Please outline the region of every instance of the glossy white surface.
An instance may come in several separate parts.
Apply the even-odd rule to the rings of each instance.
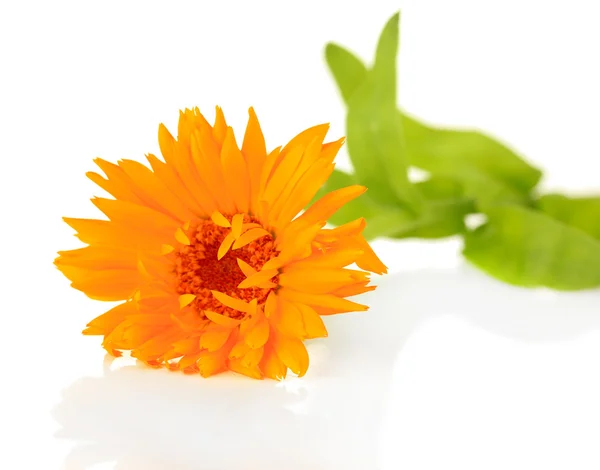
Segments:
[[[22,374],[15,402],[31,409],[19,411],[19,418],[28,417],[27,438],[14,443],[23,465],[11,468],[32,468],[46,461],[46,468],[60,468],[63,457],[66,469],[90,468],[139,470],[182,469],[378,469],[481,468],[566,468],[591,469],[600,466],[596,443],[600,437],[600,376],[597,365],[600,349],[599,292],[571,294],[523,290],[500,284],[465,266],[452,268],[414,270],[385,277],[378,290],[362,299],[371,304],[371,311],[328,318],[330,338],[310,342],[311,367],[305,379],[291,378],[281,383],[224,375],[209,380],[134,365],[129,359],[102,362],[102,354],[89,337],[73,358],[51,359],[44,367],[59,367],[63,374],[48,370],[41,382],[34,369]],[[12,407],[8,418],[16,424],[16,410]]]
[[[309,0],[300,3],[274,1],[82,2],[52,1],[0,3],[0,119],[1,139],[0,196],[2,263],[1,306],[0,470],[104,469],[137,470],[355,470],[529,470],[600,469],[600,292],[570,294],[516,289],[496,282],[460,263],[457,240],[439,244],[378,241],[375,247],[392,272],[367,299],[372,310],[328,319],[330,338],[310,343],[312,365],[306,377],[279,383],[222,376],[209,380],[142,368],[123,360],[105,364],[98,339],[79,335],[86,322],[108,308],[72,290],[51,263],[56,251],[77,246],[61,216],[97,216],[88,198],[99,191],[83,177],[94,157],[143,159],[144,152],[157,152],[156,128],[159,121],[174,129],[179,107],[198,105],[211,116],[214,104],[221,104],[239,136],[245,123],[247,106],[255,105],[271,149],[314,123],[331,121],[331,140],[344,134],[344,109],[321,59],[324,42],[334,39],[370,59],[380,27],[399,6],[403,8],[400,103],[417,115],[439,124],[478,126],[504,139],[548,172],[543,187],[577,192],[598,189],[598,122],[600,70],[595,62],[600,42],[595,1],[575,0],[558,9],[534,0],[427,0],[360,2]],[[347,154],[341,151],[340,167],[348,167]]]

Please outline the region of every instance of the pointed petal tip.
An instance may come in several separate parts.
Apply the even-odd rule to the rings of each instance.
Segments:
[[[231,223],[225,217],[222,213],[218,211],[214,211],[211,215],[211,220],[218,226],[225,228],[229,228],[231,227]]]
[[[197,297],[193,294],[183,294],[179,296],[179,303],[180,309],[182,309],[193,302],[196,298]]]
[[[191,243],[188,236],[185,233],[181,227],[178,227],[176,231],[174,236],[176,240],[180,243],[184,245],[188,245],[188,247]]]
[[[170,245],[166,244],[163,244],[161,247],[161,253],[162,255],[166,255],[174,251],[174,247]]]

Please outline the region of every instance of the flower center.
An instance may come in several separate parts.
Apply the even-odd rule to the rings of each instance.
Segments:
[[[215,290],[246,302],[257,299],[259,305],[264,304],[273,287],[260,287],[238,288],[239,284],[247,278],[237,262],[239,258],[256,271],[260,270],[266,262],[278,255],[271,235],[265,235],[238,249],[230,249],[219,261],[218,256],[219,247],[231,229],[218,226],[210,220],[201,220],[196,225],[192,225],[187,233],[190,242],[190,246],[184,246],[175,252],[175,270],[178,294],[194,294],[196,298],[191,305],[205,318],[203,311],[208,310],[236,319],[242,319],[245,314],[224,305],[213,297],[211,291]],[[243,223],[254,223],[258,222],[246,214]],[[275,276],[271,281],[277,284],[279,278]]]

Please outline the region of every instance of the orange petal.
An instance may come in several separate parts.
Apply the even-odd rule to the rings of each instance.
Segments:
[[[174,342],[172,346],[175,352],[181,354],[185,355],[197,353],[199,352],[199,338],[196,336],[187,338]]]
[[[155,283],[159,282],[165,285],[171,284],[173,278],[171,272],[172,266],[169,260],[163,256],[154,256],[147,252],[138,252],[138,258],[137,267],[140,275],[144,276],[147,281]]]
[[[270,292],[268,296],[264,306],[264,314],[266,318],[269,318],[275,314],[277,310],[278,306],[278,300],[277,296],[274,292]]]
[[[297,146],[305,147],[312,141],[316,139],[322,142],[325,138],[330,126],[327,122],[324,124],[317,125],[303,131],[290,140],[288,144],[283,148],[281,152],[282,158],[292,149]]]
[[[326,143],[322,145],[321,153],[320,157],[324,159],[330,160],[332,161],[338,153],[341,148],[345,142],[346,138],[342,137],[336,141]]]
[[[161,151],[168,165],[173,168],[183,185],[202,209],[206,213],[215,207],[215,203],[207,192],[206,185],[200,184],[203,180],[200,177],[200,169],[190,153],[190,135],[192,131],[190,109],[185,112],[180,112],[180,117],[178,127],[179,136],[179,141],[175,140],[166,128],[162,124],[159,128],[159,142]],[[198,119],[204,118],[198,115]],[[209,126],[207,122],[205,126]]]
[[[107,335],[115,328],[124,321],[127,315],[135,314],[137,310],[134,302],[125,302],[120,304],[92,320],[87,326],[96,328],[102,332],[101,334]]]
[[[251,348],[246,343],[243,339],[242,339],[235,344],[231,350],[229,354],[229,358],[240,358],[246,354]]]
[[[300,339],[287,336],[277,332],[273,340],[273,346],[278,356],[287,367],[300,377],[306,374],[309,364],[309,358],[308,353],[303,343]]]
[[[281,380],[285,378],[287,374],[287,368],[270,344],[265,346],[263,356],[259,366],[266,377],[276,380]]]
[[[318,235],[318,241],[325,243],[330,243],[335,242],[343,236],[354,235],[360,234],[366,228],[366,220],[362,217],[352,221],[331,229],[323,229]]]
[[[326,161],[318,160],[304,173],[290,194],[284,208],[283,206],[274,226],[279,229],[287,224],[311,201],[334,170],[335,165]]]
[[[263,193],[259,195],[260,199],[265,201],[271,206],[273,206],[293,177],[303,155],[304,149],[303,147],[295,147],[286,156],[278,167],[273,172],[267,183]]]
[[[217,324],[229,328],[233,328],[239,325],[242,320],[236,320],[218,313],[206,310],[204,312],[207,317],[212,321]]]
[[[241,258],[237,258],[237,262],[239,267],[243,274],[247,277],[254,275],[254,274],[258,272],[251,266],[243,260]]]
[[[216,105],[216,113],[215,122],[213,128],[213,136],[215,140],[219,145],[223,145],[228,127],[221,107]]]
[[[269,235],[269,232],[262,228],[253,228],[242,234],[238,239],[237,239],[233,245],[233,250],[238,249],[266,235]]]
[[[304,337],[306,333],[305,330],[302,318],[302,314],[295,303],[282,299],[278,312],[275,318],[271,317],[271,323],[282,333],[287,336],[299,338]]]
[[[229,126],[221,152],[221,160],[224,173],[227,177],[226,180],[227,186],[232,195],[238,211],[246,213],[249,209],[250,197],[250,182],[247,165],[242,152],[238,149],[232,129]]]
[[[58,252],[59,256],[55,261],[56,266],[71,266],[93,270],[112,269],[134,269],[137,262],[137,255],[135,251],[127,248],[121,248],[114,246],[109,247],[105,246],[87,246],[87,247],[66,251],[62,251]]]
[[[279,284],[299,291],[317,294],[326,294],[351,284],[355,284],[358,281],[368,280],[369,274],[365,272],[346,269],[330,268],[321,268],[313,269],[288,268],[279,276]]]
[[[235,240],[236,240],[241,237],[242,231],[244,214],[237,214],[233,216],[232,221],[232,233]]]
[[[319,158],[320,151],[322,146],[322,142],[315,138],[305,147],[302,154],[297,167],[290,176],[287,183],[283,188],[280,195],[273,202],[269,216],[273,220],[277,220],[283,210],[287,205],[291,194],[293,193],[305,174]],[[291,158],[291,154],[286,156],[286,160]],[[279,170],[284,166],[282,165],[277,169]]]
[[[141,228],[105,220],[85,219],[64,217],[63,220],[77,232],[77,237],[84,243],[116,247],[120,249],[130,249],[135,250],[144,249],[154,249],[164,241],[165,235],[157,234],[148,231]]]
[[[278,295],[280,295],[288,300],[294,301],[298,303],[303,303],[315,307],[324,307],[332,310],[338,313],[357,311],[364,311],[368,310],[368,307],[331,294],[312,294],[300,292],[287,288],[283,288],[278,291]]]
[[[187,220],[195,215],[186,208],[158,177],[148,167],[137,161],[124,159],[119,161],[119,166],[129,177],[133,183],[135,192],[146,205],[154,209],[172,217],[180,221]]]
[[[261,360],[263,356],[264,352],[264,347],[253,349],[247,352],[245,356],[241,358],[241,365],[248,368],[256,368]]]
[[[352,200],[363,194],[366,190],[365,186],[354,185],[333,191],[325,195],[306,210],[307,211],[295,220],[299,223],[311,224],[323,220],[327,220],[340,208]]]
[[[342,287],[336,290],[331,292],[331,294],[341,297],[348,297],[372,291],[376,289],[376,285],[367,285],[370,281],[362,281],[364,282],[359,282]]]
[[[84,270],[67,266],[58,266],[66,277],[72,280],[72,287],[83,292],[89,297],[96,300],[111,301],[118,301],[130,299],[133,295],[139,284],[139,276],[137,271],[133,270],[108,270],[96,271]]]
[[[363,254],[356,260],[356,264],[361,268],[377,274],[383,274],[387,273],[387,268],[375,253],[372,248],[362,235],[358,235],[354,237],[357,243],[357,247],[363,251]]]
[[[226,370],[226,356],[223,355],[221,351],[216,351],[214,352],[202,353],[196,363],[198,367],[200,375],[204,377],[208,377],[224,371]]]
[[[135,185],[129,176],[119,166],[100,158],[95,158],[94,161],[102,170],[106,174],[107,179],[102,178],[99,174],[92,172],[85,173],[89,179],[118,199],[144,205],[143,200],[134,192]]]
[[[179,222],[159,212],[145,206],[126,201],[101,198],[93,198],[92,202],[112,221],[126,226],[137,227],[147,232],[153,232],[159,234],[172,234],[178,226]]]
[[[259,286],[268,281],[278,274],[278,270],[264,270],[256,273],[248,277],[237,286],[239,289],[254,287]]]
[[[154,154],[148,154],[146,157],[156,175],[163,183],[177,198],[180,202],[182,206],[186,207],[197,216],[208,215],[207,212],[209,208],[201,206],[192,193],[188,190],[179,176],[175,168],[168,165],[161,161]]]
[[[280,155],[281,147],[276,147],[267,155],[263,165],[261,169],[259,187],[258,194],[263,194],[265,190],[267,183],[271,177],[273,173],[275,167]]]
[[[285,263],[281,258],[277,257],[273,258],[268,261],[263,265],[262,270],[278,269],[282,267]]]
[[[245,337],[245,341],[248,346],[253,349],[259,348],[263,346],[267,341],[269,337],[269,323],[265,317],[261,317],[256,324],[253,329],[248,332]]]
[[[185,369],[191,366],[196,364],[199,358],[200,358],[201,352],[195,352],[197,353],[188,354],[182,357],[178,363],[178,368],[181,370]]]
[[[136,357],[146,362],[155,361],[158,363],[154,365],[160,365],[162,361],[161,357],[171,349],[173,341],[179,337],[181,333],[177,327],[166,328],[163,324],[160,332],[132,351],[132,357]]]
[[[196,298],[196,295],[192,294],[183,294],[179,296],[179,305],[180,309],[182,309],[193,302]]]
[[[248,172],[250,181],[251,201],[252,209],[256,212],[258,202],[257,197],[259,189],[261,173],[266,157],[266,146],[264,137],[257,117],[253,108],[249,108],[249,117],[243,141],[241,150],[247,162]]]
[[[188,245],[188,247],[191,243],[188,237],[184,232],[180,226],[175,232],[175,239],[180,243],[184,245]]]
[[[166,255],[174,251],[175,248],[172,246],[167,244],[163,244],[161,247],[161,254]]]
[[[240,358],[229,359],[228,364],[229,368],[234,372],[256,379],[263,379],[263,375],[259,367],[255,365],[251,367],[247,367]]]
[[[306,334],[306,338],[312,338],[327,337],[328,335],[327,330],[321,317],[310,306],[302,304],[295,304],[301,313],[304,326]]]
[[[213,330],[207,331],[201,336],[200,341],[200,347],[209,351],[215,351],[221,348],[225,344],[231,333],[231,329],[215,329]]]
[[[220,260],[225,256],[232,246],[235,240],[235,238],[233,232],[230,232],[223,240],[218,250],[218,254],[217,259]]]
[[[156,326],[163,326],[172,325],[173,322],[170,315],[166,313],[148,314],[143,314],[138,313],[127,316],[127,320],[133,323],[141,325]]]
[[[167,163],[175,167],[174,158],[174,151],[175,139],[162,122],[159,126],[158,137],[160,150]]]
[[[364,254],[364,251],[354,248],[336,247],[324,252],[318,252],[306,258],[291,263],[286,267],[286,271],[293,268],[306,269],[337,268],[342,268],[353,264],[358,258]]]
[[[211,214],[211,218],[214,223],[218,226],[225,228],[231,228],[231,223],[218,211],[216,211]]]
[[[233,212],[235,208],[232,197],[227,191],[226,182],[221,162],[221,149],[214,140],[210,128],[204,127],[199,130],[195,130],[191,135],[190,148],[192,157],[198,169],[202,189],[208,191],[217,206],[217,210],[224,211],[227,213]]]
[[[316,235],[326,222],[320,221],[312,225],[306,226],[295,226],[296,231],[292,228],[286,231],[283,236],[275,241],[281,240],[278,247],[281,252],[277,259],[282,263],[286,264],[295,260],[308,257],[312,252],[312,243]]]
[[[231,297],[225,294],[218,291],[212,290],[211,292],[215,298],[224,305],[238,311],[251,314],[255,312],[256,306],[253,307],[251,303],[247,303],[242,300]]]
[[[214,352],[203,352],[197,363],[200,374],[205,377],[224,371],[227,366],[227,357],[233,346],[236,342],[238,338],[237,330],[233,329],[230,334],[225,344],[218,350]]]

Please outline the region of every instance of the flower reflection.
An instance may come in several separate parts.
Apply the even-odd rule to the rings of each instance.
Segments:
[[[75,444],[66,461],[66,469],[83,469],[101,463],[117,463],[106,467],[126,470],[182,469],[287,469],[370,469],[377,452],[378,435],[393,366],[401,341],[378,342],[366,326],[384,312],[375,307],[371,312],[347,315],[344,323],[336,324],[328,342],[316,340],[311,345],[311,371],[304,379],[289,378],[282,382],[252,381],[230,374],[219,375],[210,380],[158,370],[149,373],[142,364],[123,365],[128,359],[107,360],[102,377],[83,377],[64,390],[62,401],[53,412],[60,426],[59,437],[74,440]],[[371,335],[371,341],[364,342],[364,333]]]
[[[421,325],[441,315],[454,315],[494,334],[526,342],[563,340],[600,327],[600,317],[592,306],[597,304],[598,292],[572,294],[514,288],[489,279],[469,268],[443,270],[425,270],[388,276],[366,302],[373,306],[370,311],[327,319],[331,337],[325,342],[315,341],[310,346],[311,368],[306,377],[280,382],[250,381],[227,373],[207,380],[161,370],[148,373],[143,366],[123,365],[124,358],[106,365],[103,376],[80,378],[66,389],[53,415],[60,425],[59,437],[75,440],[75,444],[66,461],[66,470],[84,469],[103,462],[110,463],[108,467],[126,470],[230,470],[276,469],[351,470],[396,469],[401,459],[398,450],[402,445],[393,439],[399,422],[390,405],[404,385],[394,366],[408,337]]]

